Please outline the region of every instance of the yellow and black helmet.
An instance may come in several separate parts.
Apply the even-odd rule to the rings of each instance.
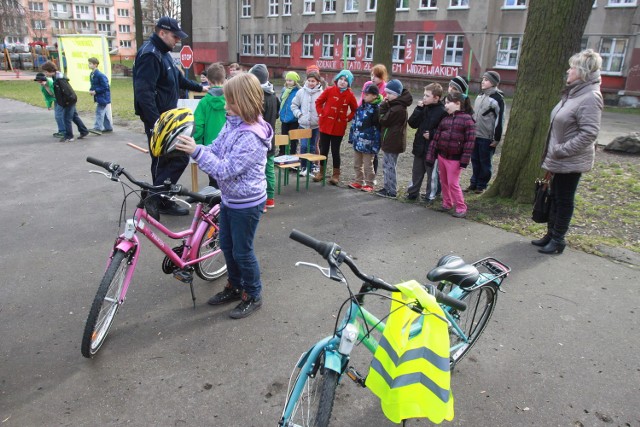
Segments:
[[[151,152],[154,157],[159,157],[167,154],[175,150],[176,137],[183,134],[191,136],[194,125],[194,117],[192,111],[188,108],[175,108],[162,113],[154,126],[150,144]]]

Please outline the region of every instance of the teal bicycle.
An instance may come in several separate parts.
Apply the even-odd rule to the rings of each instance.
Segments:
[[[328,268],[305,262],[297,262],[295,266],[306,266],[316,268],[327,278],[345,284],[350,296],[341,307],[346,307],[344,315],[338,317],[333,334],[319,341],[300,357],[289,382],[286,401],[278,425],[282,427],[324,427],[329,425],[337,386],[344,374],[358,385],[365,387],[365,379],[350,363],[350,355],[354,346],[361,344],[373,354],[379,344],[372,332],[383,333],[385,326],[384,319],[379,319],[363,307],[365,294],[371,294],[389,297],[372,292],[379,290],[398,292],[398,288],[377,277],[368,275],[359,270],[352,258],[335,243],[320,241],[297,230],[292,230],[290,238],[317,251],[328,263]],[[472,264],[465,263],[459,256],[447,255],[440,259],[437,266],[428,273],[427,278],[438,285],[429,284],[424,287],[441,305],[449,324],[451,370],[471,349],[485,329],[497,303],[498,292],[503,281],[510,272],[510,268],[495,258],[485,258]],[[341,264],[346,264],[363,283],[358,294],[352,293],[347,280],[340,270]],[[417,301],[408,305],[414,311],[422,314],[423,310]]]

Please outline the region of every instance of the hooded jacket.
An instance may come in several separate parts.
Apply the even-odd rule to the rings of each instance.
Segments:
[[[226,123],[215,141],[208,147],[198,146],[191,156],[198,164],[201,170],[217,180],[222,194],[222,202],[228,207],[234,209],[241,209],[257,206],[267,199],[265,170],[267,155],[274,133],[272,127],[260,117],[258,122],[251,125],[247,124],[238,116],[228,116]]]
[[[226,102],[224,97],[222,88],[218,85],[210,88],[205,96],[199,102],[194,113],[194,130],[193,137],[197,144],[208,146],[218,135],[226,121],[226,113],[225,108]]]
[[[563,91],[561,101],[552,109],[550,126],[543,158],[542,168],[553,173],[579,173],[586,172],[592,169],[595,157],[595,145],[600,128],[602,111],[604,104],[600,88],[600,74],[597,72],[592,74],[587,81],[578,81],[566,86]]]
[[[500,141],[501,139],[504,120],[504,100],[501,92],[493,86],[485,90],[477,97],[474,104],[474,113],[473,117],[476,124],[476,137],[487,139],[493,141]]]
[[[294,98],[297,93],[300,89],[299,85],[295,84],[292,88],[283,87],[282,94],[280,100],[279,118],[282,123],[293,123],[297,121],[295,115],[293,114],[291,105]]]
[[[316,101],[316,108],[319,119],[319,128],[322,133],[334,136],[344,136],[346,131],[347,123],[353,119],[357,107],[357,101],[350,88],[342,91],[335,85],[329,87],[320,94]]]
[[[273,85],[268,81],[261,85],[264,93],[263,114],[264,119],[274,130],[277,120],[280,107],[280,102],[273,89]],[[271,156],[275,154],[275,146],[274,142],[275,138],[275,134],[273,134],[270,148],[267,155]]]
[[[435,135],[438,126],[442,119],[448,115],[441,101],[437,103],[416,107],[412,114],[408,120],[408,125],[412,128],[417,129],[413,143],[412,154],[417,157],[425,157],[427,153],[429,146]],[[424,132],[429,132],[429,141],[423,137]]]
[[[186,79],[175,66],[168,47],[157,34],[152,34],[148,41],[143,44],[136,54],[133,70],[134,104],[135,112],[148,127],[153,127],[160,114],[176,107],[179,96],[179,89],[184,89],[201,92],[203,87],[196,82]]]
[[[98,69],[94,69],[90,74],[90,90],[95,91],[94,100],[97,104],[102,105],[106,105],[111,103],[111,98],[109,82],[107,76]]]
[[[296,94],[291,103],[291,109],[294,115],[297,119],[300,127],[307,129],[314,129],[318,128],[318,113],[316,109],[315,103],[322,92],[322,88],[320,84],[317,84],[314,88],[310,88],[305,84]]]
[[[395,99],[391,101],[387,99],[380,104],[380,108],[381,148],[385,153],[394,153],[398,154],[406,151],[406,137],[407,119],[408,115],[407,108],[412,104],[413,100],[411,93],[407,89],[403,89],[402,93]]]
[[[380,139],[379,116],[379,106],[382,101],[382,95],[378,95],[374,102],[370,103],[363,102],[358,108],[351,126],[349,137],[349,141],[353,146],[355,151],[367,154],[376,154],[379,152],[381,139]]]

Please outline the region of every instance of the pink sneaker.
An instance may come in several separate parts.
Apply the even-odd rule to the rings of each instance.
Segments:
[[[363,188],[363,187],[360,183],[356,182],[353,182],[348,185],[348,186],[353,189],[359,190]]]
[[[366,185],[364,186],[362,186],[361,189],[362,191],[370,193],[374,191],[374,187]]]

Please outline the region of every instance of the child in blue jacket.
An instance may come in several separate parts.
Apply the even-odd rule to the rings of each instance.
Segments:
[[[93,129],[88,130],[91,132],[99,135],[105,132],[113,132],[112,122],[113,124],[112,113],[110,88],[108,79],[105,74],[98,70],[99,60],[94,57],[88,58],[88,66],[91,70],[90,79],[91,84],[89,93],[94,96],[94,100],[97,105],[96,107],[95,122]]]
[[[294,71],[288,71],[285,76],[285,86],[283,87],[280,99],[280,103],[279,118],[281,122],[281,135],[288,135],[290,130],[294,130],[299,128],[299,123],[292,110],[292,102],[299,89],[301,88],[299,84],[300,80],[300,76]],[[295,155],[297,151],[298,140],[292,140],[290,143],[290,154]],[[281,146],[279,150],[279,155],[285,155],[285,146]]]

